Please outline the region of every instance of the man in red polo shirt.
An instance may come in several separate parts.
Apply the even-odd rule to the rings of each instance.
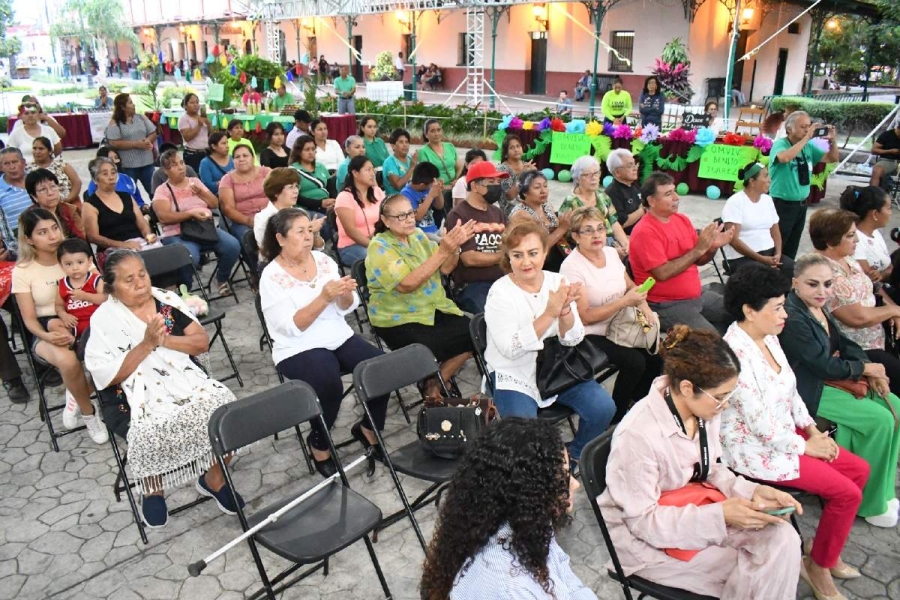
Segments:
[[[629,258],[635,282],[639,284],[651,276],[657,280],[647,297],[649,305],[659,316],[662,329],[666,330],[675,324],[682,323],[694,328],[715,328],[712,323],[726,325],[731,320],[723,308],[721,294],[701,289],[698,266],[710,261],[718,249],[731,242],[732,231],[723,231],[722,226],[712,223],[698,233],[689,219],[678,212],[679,199],[673,179],[665,173],[652,173],[643,184],[641,193],[647,212],[632,230]]]

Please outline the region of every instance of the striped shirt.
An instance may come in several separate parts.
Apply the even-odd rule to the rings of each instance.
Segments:
[[[110,122],[105,131],[105,135],[109,141],[124,141],[137,142],[143,140],[156,131],[155,125],[143,115],[135,114],[131,123],[120,123]],[[122,169],[142,167],[153,164],[154,160],[153,150],[131,149],[117,149],[121,162],[120,168]]]
[[[5,179],[5,176],[0,176],[0,207],[4,212],[9,225],[12,229],[17,230],[19,217],[22,212],[33,205],[32,199],[24,188],[8,184]]]

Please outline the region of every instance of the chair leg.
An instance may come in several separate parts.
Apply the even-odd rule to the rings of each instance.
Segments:
[[[142,541],[146,545],[149,543],[144,524],[141,519],[131,486],[125,471],[125,467],[127,460],[127,453],[122,455],[115,440],[113,431],[107,428],[108,434],[116,461],[119,468],[119,472],[117,476],[116,484],[114,484],[114,492],[118,501],[120,501],[120,495],[116,487],[117,481],[122,481],[122,487],[125,492],[128,499],[131,510]]]
[[[219,381],[224,381],[232,378],[236,378],[241,388],[244,386],[243,382],[227,342],[224,337],[222,330],[221,321],[216,321],[215,325],[216,330],[214,335],[210,341],[211,346],[217,338],[221,341],[232,369],[232,374]]]
[[[296,435],[300,444],[301,449],[310,474],[314,474],[314,469],[309,453],[303,440],[301,432],[299,426],[295,426]]]
[[[393,598],[389,588],[374,550],[373,545],[368,535],[364,535],[363,539],[382,588],[386,599]]]

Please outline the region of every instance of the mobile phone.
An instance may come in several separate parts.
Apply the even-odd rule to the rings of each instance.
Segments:
[[[769,509],[762,511],[765,513],[774,516],[779,516],[791,514],[795,512],[796,508],[793,506],[786,507],[774,509]]]
[[[649,290],[655,285],[656,281],[652,276],[649,277],[637,288],[638,292],[643,293],[649,292]]]
[[[828,128],[824,126],[815,129],[814,133],[814,137],[827,137],[827,136],[829,132]]]

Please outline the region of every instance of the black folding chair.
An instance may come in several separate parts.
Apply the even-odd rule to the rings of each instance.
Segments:
[[[225,311],[212,305],[187,248],[178,243],[144,251],[141,255],[151,280],[169,277],[176,274],[183,268],[189,267],[204,299],[206,300],[209,310],[207,315],[197,318],[202,326],[213,324],[216,331],[210,340],[210,347],[218,338],[222,344],[232,369],[232,373],[219,381],[225,381],[232,378],[236,378],[240,386],[243,387],[242,379],[224,335],[222,322],[226,315]]]
[[[608,571],[609,576],[621,584],[626,600],[633,600],[632,589],[639,593],[638,600],[649,596],[662,600],[717,600],[714,598],[692,593],[687,591],[662,585],[635,575],[625,576],[597,500],[606,488],[606,468],[611,449],[611,444],[614,432],[613,427],[588,443],[582,451],[580,465],[583,486],[593,510],[614,567]]]
[[[250,537],[248,543],[264,587],[249,597],[254,598],[264,594],[271,600],[287,588],[320,569],[328,576],[328,558],[360,540],[364,542],[386,598],[392,597],[368,534],[378,526],[383,516],[379,508],[352,490],[330,437],[326,435],[331,453],[340,475],[338,479]],[[312,388],[304,382],[290,381],[277,387],[220,407],[211,416],[208,427],[211,445],[238,507],[237,492],[229,467],[225,463],[225,456],[288,427],[316,419],[324,426],[320,405]],[[293,497],[274,502],[249,515],[244,508],[238,508],[238,518],[244,532],[262,522],[271,514],[290,503]],[[274,554],[295,563],[270,580],[257,546],[262,546]],[[314,565],[289,581],[284,580],[305,565]]]
[[[246,267],[245,271],[249,284],[253,290],[258,290],[259,282],[259,249],[253,229],[249,229],[244,235],[241,241],[241,248],[242,260]]]
[[[375,434],[386,458],[385,462],[404,507],[401,511],[387,517],[379,525],[375,533],[408,516],[421,546],[426,551],[426,542],[413,512],[439,499],[442,488],[452,477],[458,464],[457,460],[440,458],[424,450],[417,440],[389,453],[383,437],[376,427]],[[446,395],[447,391],[436,360],[428,348],[420,344],[413,344],[387,354],[361,362],[354,369],[353,378],[358,397],[370,422],[374,422],[369,405],[372,399],[432,377],[437,377]],[[410,503],[399,478],[398,473],[431,483],[426,490]]]

